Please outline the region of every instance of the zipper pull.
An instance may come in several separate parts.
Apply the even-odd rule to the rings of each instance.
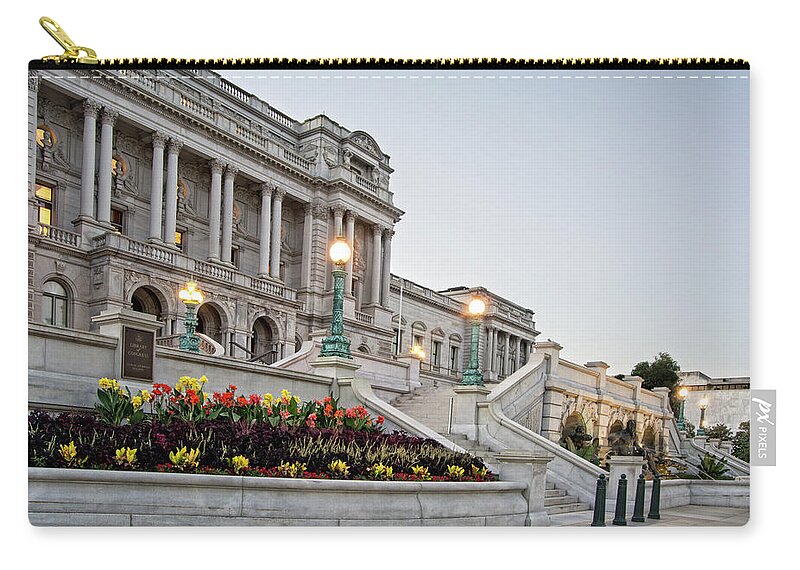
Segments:
[[[66,51],[61,55],[44,56],[41,61],[53,61],[57,63],[72,63],[95,64],[99,62],[95,51],[90,48],[78,46],[73,42],[65,31],[51,18],[44,16],[39,19],[40,24],[57,43]],[[82,51],[85,55],[81,56]]]

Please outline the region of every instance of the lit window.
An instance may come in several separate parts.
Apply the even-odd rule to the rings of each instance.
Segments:
[[[68,315],[68,297],[66,291],[62,285],[54,281],[47,281],[43,287],[42,319],[45,324],[63,327],[67,327]]]
[[[175,244],[179,250],[184,251],[185,244],[186,240],[186,230],[176,230],[175,235]]]
[[[111,208],[111,218],[110,223],[115,228],[118,233],[123,234],[124,232],[124,211],[116,208]]]
[[[49,226],[53,225],[53,188],[44,185],[36,184],[35,197],[36,195],[36,206],[38,210],[38,223],[41,224],[39,232],[43,235],[49,235]]]

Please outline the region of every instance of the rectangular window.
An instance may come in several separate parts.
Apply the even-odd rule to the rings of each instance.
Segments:
[[[459,371],[459,346],[450,346],[450,371]]]
[[[413,346],[417,346],[422,347],[423,343],[423,336],[418,335],[414,335],[413,340],[414,338]]]
[[[39,228],[42,235],[49,235],[49,226],[54,225],[53,214],[53,188],[37,183],[35,186],[36,203],[38,211],[38,223],[44,226]]]
[[[433,341],[432,344],[431,364],[436,367],[441,366],[441,347],[442,343],[439,341]]]
[[[186,239],[186,230],[176,230],[175,235],[175,244],[180,251],[185,251]]]
[[[232,263],[236,269],[240,269],[240,250],[238,246],[233,246],[231,249],[231,253],[230,258]]]
[[[395,328],[393,331],[394,333],[392,343],[392,353],[399,356],[403,341],[403,331],[399,330]]]
[[[124,234],[124,222],[125,214],[124,210],[112,207],[111,212],[111,217],[110,221],[111,225],[115,228],[118,233]]]

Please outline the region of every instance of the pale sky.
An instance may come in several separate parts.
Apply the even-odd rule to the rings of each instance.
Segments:
[[[225,71],[226,77],[299,121],[323,113],[348,129],[368,131],[391,158],[394,203],[407,212],[394,229],[392,272],[434,289],[480,285],[533,310],[541,339],[552,338],[563,346],[562,356],[573,361],[605,360],[613,373],[628,373],[638,361],[651,359],[660,351],[670,352],[684,370],[701,370],[712,376],[749,375],[749,74],[745,71],[465,71],[306,71]]]

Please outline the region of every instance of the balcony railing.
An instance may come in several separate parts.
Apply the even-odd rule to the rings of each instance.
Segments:
[[[356,321],[361,322],[367,324],[374,324],[374,316],[363,312],[355,311],[355,317]]]
[[[457,369],[453,369],[428,362],[420,362],[420,370],[446,376],[454,377],[458,377],[462,372]]]
[[[80,235],[48,224],[38,223],[38,234],[52,241],[74,247],[80,247],[81,239]]]

